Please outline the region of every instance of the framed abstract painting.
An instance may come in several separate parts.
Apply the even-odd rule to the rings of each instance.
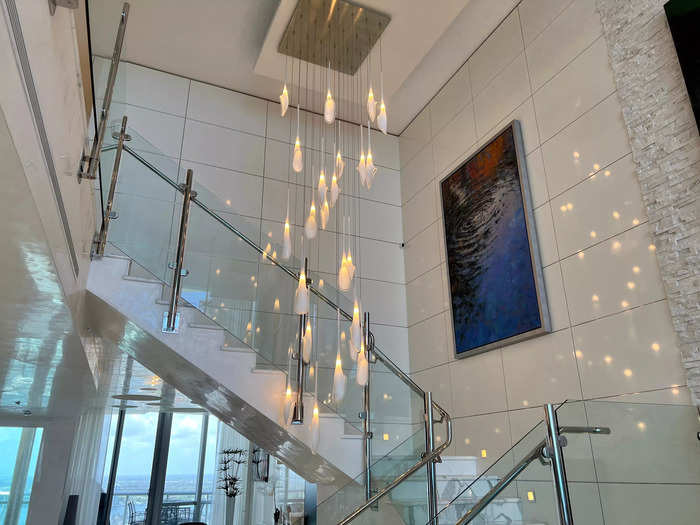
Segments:
[[[518,121],[513,121],[440,182],[455,350],[456,357],[464,357],[547,333],[551,329],[526,168],[520,125]]]

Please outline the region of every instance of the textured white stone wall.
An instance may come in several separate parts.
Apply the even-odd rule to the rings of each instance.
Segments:
[[[663,7],[666,0],[596,0],[607,43],[615,81],[631,143],[633,156],[654,241],[662,278],[665,286],[674,327],[677,332],[688,377],[688,384],[697,405],[700,401],[700,139]]]

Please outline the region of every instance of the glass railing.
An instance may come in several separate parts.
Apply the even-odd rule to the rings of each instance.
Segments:
[[[566,403],[557,410],[561,425],[587,425],[591,423],[611,428],[611,434],[605,437],[583,434],[566,434],[568,444],[563,449],[563,453],[574,520],[583,518],[592,523],[651,525],[670,523],[681,525],[697,524],[700,511],[700,417],[697,407],[684,405],[637,403],[614,401],[575,401]]]
[[[448,500],[441,496],[439,512],[434,520],[427,519],[425,523],[447,525],[458,523],[465,515],[479,514],[481,521],[478,523],[523,523],[525,514],[521,501],[519,488],[520,484],[534,478],[539,478],[541,472],[549,468],[536,461],[529,461],[518,470],[514,472],[523,458],[531,458],[541,451],[545,435],[544,423],[540,422],[531,429],[512,447],[481,473],[471,478],[458,481],[458,487],[450,489],[450,495],[457,493]],[[506,484],[489,504],[480,509],[476,506],[502,483]],[[459,440],[461,436],[457,435],[454,439]],[[546,504],[546,500],[542,500],[542,504]]]
[[[197,179],[195,173],[194,196],[191,204],[184,259],[181,298],[229,333],[231,346],[243,344],[256,352],[256,367],[292,372],[291,385],[296,385],[296,361],[290,366],[290,348],[296,353],[299,333],[299,316],[293,313],[293,303],[301,261],[295,258],[281,261],[282,250],[273,233],[261,230],[262,220],[235,214],[225,194]],[[174,161],[161,154],[135,131],[129,128],[130,140],[125,144],[113,201],[118,217],[109,223],[108,248],[124,254],[167,287],[172,280],[183,195],[178,185],[185,178]],[[424,422],[424,393],[383,353],[375,341],[374,358],[369,365],[369,430],[372,434],[370,455],[371,461],[398,453],[394,461],[384,460],[372,486],[375,493],[412,465],[420,462],[425,451]],[[310,366],[305,367],[305,392],[313,392],[317,384],[321,412],[337,413],[359,435],[364,431],[364,389],[356,382],[356,370],[345,337],[341,345],[342,366],[347,382],[345,395],[340,402],[333,395],[333,377],[336,363],[338,310],[340,303],[340,331],[350,334],[351,300],[310,268],[310,322],[314,340],[314,348]],[[107,138],[102,153],[103,172],[111,173],[116,147],[114,138]],[[446,434],[439,430],[435,445],[440,446]],[[109,183],[102,184],[106,202]],[[358,506],[367,497],[363,491]],[[436,410],[436,418],[440,419],[442,411]],[[420,492],[425,499],[425,483]],[[295,253],[300,251],[298,238]]]
[[[475,479],[464,483],[458,492],[428,524],[446,525],[476,523],[540,524],[573,523],[655,524],[669,522],[687,525],[695,524],[700,513],[700,415],[696,406],[632,403],[613,401],[570,401],[556,408],[557,433],[561,449],[560,461],[555,461],[551,435],[546,416],[517,443]],[[556,476],[560,465],[563,478]],[[564,521],[562,511],[571,521]]]

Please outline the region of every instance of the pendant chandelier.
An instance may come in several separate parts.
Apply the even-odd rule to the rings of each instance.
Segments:
[[[382,54],[380,37],[389,20],[386,16],[340,0],[329,3],[300,0],[278,50],[286,55],[279,99],[281,118],[289,118],[288,196],[282,234],[283,245],[280,253],[285,261],[293,257],[293,235],[300,236],[299,278],[293,305],[294,313],[302,316],[297,335],[300,352],[295,356],[309,373],[302,374],[296,387],[288,379],[284,394],[284,416],[288,419],[295,388],[302,392],[305,379],[314,380],[312,417],[307,421],[311,450],[316,452],[319,445],[319,406],[318,402],[319,350],[314,348],[313,337],[319,342],[320,332],[313,333],[320,326],[310,319],[310,290],[323,286],[321,279],[310,275],[304,254],[321,252],[320,239],[329,239],[320,229],[335,236],[337,249],[337,286],[343,293],[352,293],[353,307],[351,322],[347,330],[340,330],[340,308],[337,312],[336,354],[327,402],[341,403],[346,395],[348,378],[343,365],[345,347],[351,360],[346,366],[355,369],[355,383],[366,386],[369,376],[369,354],[364,334],[360,271],[361,260],[360,195],[373,188],[378,172],[375,162],[381,163],[381,151],[373,151],[372,144],[380,132],[387,135],[388,117],[384,90]],[[321,368],[330,371],[330,362]],[[294,188],[294,203],[289,202]],[[295,106],[297,111],[287,111]]]

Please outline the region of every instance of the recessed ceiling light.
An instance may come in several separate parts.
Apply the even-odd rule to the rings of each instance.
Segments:
[[[159,396],[150,395],[136,394],[125,394],[121,395],[115,395],[111,397],[118,400],[133,401],[158,401],[163,398]]]

